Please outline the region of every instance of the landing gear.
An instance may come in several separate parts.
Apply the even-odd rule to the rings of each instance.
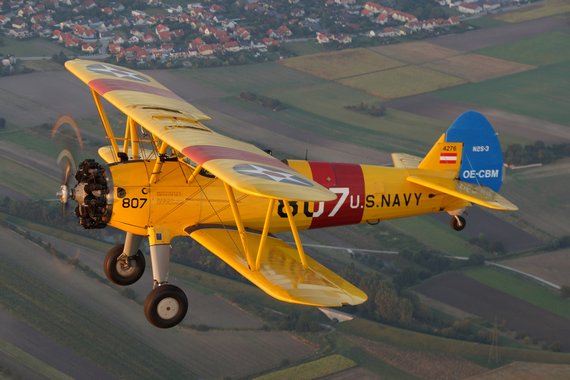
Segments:
[[[183,320],[188,310],[188,301],[186,296],[181,289],[173,285],[168,284],[164,284],[157,287],[150,292],[145,301],[144,309],[145,315],[148,321],[155,326],[161,328],[170,328],[175,326]]]
[[[139,249],[134,255],[129,255],[124,252],[125,245],[121,244],[115,246],[108,251],[104,263],[104,271],[108,279],[115,284],[125,286],[133,284],[140,279],[144,272],[145,268],[145,257]]]
[[[451,227],[455,230],[457,231],[461,231],[465,228],[466,224],[466,222],[465,218],[459,215],[454,215],[451,220],[450,223]]]

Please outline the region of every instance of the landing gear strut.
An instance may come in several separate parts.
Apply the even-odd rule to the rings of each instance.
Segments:
[[[465,218],[459,215],[454,215],[451,220],[450,223],[451,227],[455,230],[457,231],[461,231],[465,228],[466,224],[466,222]]]
[[[186,296],[181,289],[173,285],[167,283],[170,252],[170,245],[166,244],[158,244],[150,246],[154,285],[154,289],[150,292],[145,301],[144,307],[145,315],[148,321],[155,326],[161,328],[170,328],[175,326],[183,320],[188,310],[188,301]]]

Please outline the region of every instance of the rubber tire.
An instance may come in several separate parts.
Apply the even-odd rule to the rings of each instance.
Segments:
[[[460,216],[456,217],[458,218],[461,224],[462,225],[460,225],[455,217],[452,217],[450,223],[451,227],[456,231],[461,231],[465,228],[466,224],[466,221],[464,217]]]
[[[120,244],[115,246],[108,251],[104,263],[104,271],[107,278],[116,285],[125,286],[131,285],[138,281],[142,276],[145,270],[146,261],[143,254],[139,249],[135,255],[130,257],[135,260],[130,261],[136,265],[131,267],[135,270],[127,274],[121,273],[117,267],[117,259],[123,254],[124,244]]]
[[[164,284],[157,287],[149,293],[145,301],[144,308],[145,316],[151,324],[159,328],[171,328],[179,324],[185,318],[188,308],[188,301],[184,292],[179,288],[173,285],[168,284]],[[165,317],[163,314],[161,317],[159,308],[162,308],[162,312],[170,313],[175,313],[171,316]],[[171,306],[175,306],[175,310],[171,310]],[[167,304],[175,301],[175,304]]]

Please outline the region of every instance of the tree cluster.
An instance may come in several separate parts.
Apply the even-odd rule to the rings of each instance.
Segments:
[[[362,102],[357,105],[353,105],[345,106],[345,108],[354,111],[367,114],[376,117],[383,117],[386,113],[386,107],[380,103],[368,104]]]
[[[62,51],[58,52],[60,53],[54,53],[52,57],[52,60],[57,63],[61,65],[62,65],[70,58]]]
[[[251,92],[240,92],[240,98],[247,101],[256,103],[264,107],[264,108],[268,108],[274,111],[281,111],[287,109],[287,106],[276,99],[271,98]]]
[[[494,254],[499,255],[503,255],[507,252],[502,242],[498,241],[492,241],[490,240],[482,234],[469,240],[470,243],[477,246],[481,248],[485,251]]]
[[[566,143],[547,145],[542,141],[536,141],[535,143],[526,145],[516,144],[508,146],[504,154],[504,158],[505,162],[511,165],[524,165],[540,163],[547,164],[552,162],[558,159],[570,156],[570,143]]]

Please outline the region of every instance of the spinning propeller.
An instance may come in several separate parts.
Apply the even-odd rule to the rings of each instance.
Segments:
[[[57,163],[61,170],[62,174],[62,181],[59,190],[56,195],[62,206],[62,214],[65,214],[68,207],[69,201],[73,196],[69,183],[71,174],[77,172],[76,164],[72,154],[70,146],[78,144],[81,149],[83,148],[83,142],[79,128],[71,116],[67,115],[63,115],[57,119],[53,126],[51,135],[53,140],[62,126],[70,126],[77,141],[72,142],[75,138],[70,138],[69,134],[59,135],[65,147],[59,154],[57,158]]]

